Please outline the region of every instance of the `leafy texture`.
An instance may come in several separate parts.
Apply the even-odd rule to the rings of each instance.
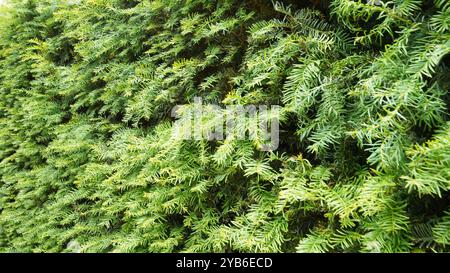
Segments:
[[[86,0],[82,1],[16,0],[0,10],[0,244],[0,252],[70,252],[76,249],[85,252],[435,252],[450,251],[450,123],[449,118],[450,58],[450,4],[445,0],[371,1],[336,0],[328,1],[288,1],[281,2],[222,0]],[[261,151],[262,141],[258,138],[243,140],[233,135],[223,140],[187,140],[172,133],[176,125],[171,115],[172,107],[183,104],[184,112],[195,107],[195,97],[223,106],[250,105],[280,105],[280,148],[271,152]],[[195,128],[206,132],[219,122],[207,115]],[[190,119],[182,116],[177,126],[185,131]],[[257,122],[251,117],[241,122]]]

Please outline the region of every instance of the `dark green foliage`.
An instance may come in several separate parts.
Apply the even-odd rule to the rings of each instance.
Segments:
[[[0,252],[67,252],[80,250],[86,252],[435,252],[450,251],[450,123],[449,118],[450,56],[450,4],[447,0],[356,1],[350,0],[283,2],[222,0],[88,0],[82,1],[16,0],[0,12]],[[280,105],[281,134],[279,150],[262,153],[260,139],[242,140],[232,137],[222,141],[188,141],[173,136],[174,121],[170,112],[175,105],[185,104],[185,110],[194,107],[194,97],[202,97],[204,102],[223,105]],[[197,128],[205,130],[215,125],[217,121],[206,118]]]

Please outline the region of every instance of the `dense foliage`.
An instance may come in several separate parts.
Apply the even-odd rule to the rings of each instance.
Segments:
[[[0,12],[0,252],[68,252],[80,250],[86,252],[437,252],[450,251],[450,98],[450,3],[446,0],[330,1],[190,0],[14,0]],[[205,103],[228,105],[280,105],[280,148],[271,152],[260,151],[260,139],[241,140],[231,136],[223,141],[189,140],[174,137],[171,110],[176,105],[192,105],[195,97],[202,97]],[[216,121],[207,119],[197,126],[207,128]]]

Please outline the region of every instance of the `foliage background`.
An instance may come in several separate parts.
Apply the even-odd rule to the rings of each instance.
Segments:
[[[1,252],[71,252],[77,243],[83,252],[448,252],[450,243],[450,140],[449,101],[450,3],[445,0],[354,1],[350,0],[309,1],[165,0],[65,0],[10,0],[12,6],[0,10],[0,248]],[[222,142],[185,141],[173,137],[170,111],[174,105],[192,103],[195,96],[202,96],[205,101],[222,105],[281,104],[281,146],[276,152],[260,152],[260,140],[244,141],[231,137]],[[199,128],[205,129],[215,125],[215,120],[205,119]]]

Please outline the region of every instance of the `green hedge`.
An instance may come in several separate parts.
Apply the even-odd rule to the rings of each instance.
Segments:
[[[450,4],[447,0],[331,1],[187,0],[12,0],[0,13],[0,252],[439,252],[450,250],[450,98]],[[261,138],[239,139],[231,135],[222,141],[186,140],[173,134],[175,121],[171,114],[174,105],[184,105],[184,109],[195,108],[195,97],[201,97],[204,104],[217,104],[223,108],[235,105],[280,105],[280,144],[277,150],[263,152]],[[205,130],[218,123],[207,115],[196,127]],[[256,122],[258,117],[246,117],[245,122]]]

